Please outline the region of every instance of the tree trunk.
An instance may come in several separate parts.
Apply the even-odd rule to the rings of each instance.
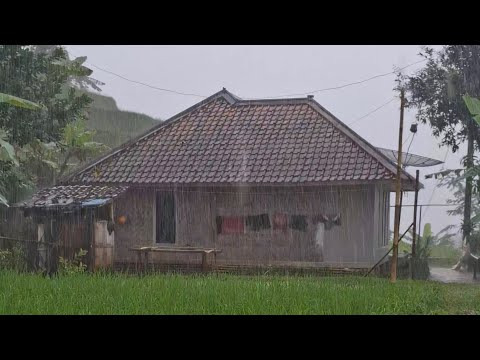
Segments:
[[[462,268],[463,267],[467,269],[470,258],[470,248],[468,244],[464,247],[463,252],[463,253],[460,259],[459,260],[452,268],[454,270],[460,271]]]
[[[471,224],[471,215],[472,193],[472,179],[469,175],[466,179],[465,194],[464,214],[463,227],[463,238],[466,244],[470,244]],[[473,128],[470,124],[468,134],[468,144],[466,162],[466,171],[470,170],[473,166],[474,144]]]
[[[452,269],[456,270],[460,270],[463,265],[468,264],[468,259],[470,256],[470,237],[472,228],[471,227],[471,216],[472,194],[472,178],[468,175],[466,179],[465,194],[464,212],[463,227],[463,232],[462,245],[465,240],[465,249],[463,254],[456,265]],[[474,134],[473,132],[475,128],[470,121],[468,128],[468,138],[467,153],[465,165],[467,171],[473,167],[474,145]]]

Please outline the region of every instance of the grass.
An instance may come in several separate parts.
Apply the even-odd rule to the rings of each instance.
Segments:
[[[182,275],[149,275],[141,277],[116,274],[78,274],[50,279],[43,276],[2,271],[0,275],[0,314],[480,314],[480,289],[479,285],[445,284],[422,281],[401,280],[391,285],[386,279],[353,277],[305,277],[267,276],[251,277],[227,275],[190,276]]]

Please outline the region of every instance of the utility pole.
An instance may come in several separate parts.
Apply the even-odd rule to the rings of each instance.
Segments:
[[[413,280],[414,278],[415,267],[416,251],[416,240],[417,232],[416,234],[417,228],[416,230],[417,216],[418,197],[419,185],[419,170],[416,170],[415,194],[414,204],[413,225],[412,247],[412,253],[411,272],[411,276]]]
[[[403,87],[400,91],[400,100],[401,98],[400,107],[400,115],[399,134],[398,157],[397,165],[395,206],[394,228],[393,251],[391,265],[390,282],[395,284],[397,277],[398,246],[399,238],[400,216],[401,179],[402,169],[402,151],[403,131],[404,109],[404,90]]]

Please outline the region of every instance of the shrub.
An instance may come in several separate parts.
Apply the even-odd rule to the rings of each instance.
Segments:
[[[75,254],[73,261],[70,261],[61,257],[59,259],[59,274],[64,275],[69,275],[73,274],[82,273],[86,271],[87,266],[82,260],[87,253],[87,250],[80,249],[80,251]]]

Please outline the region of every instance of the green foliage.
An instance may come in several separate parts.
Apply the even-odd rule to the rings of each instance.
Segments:
[[[476,45],[445,45],[439,52],[425,46],[421,54],[427,61],[426,66],[418,72],[412,76],[403,77],[409,101],[407,106],[417,108],[417,121],[430,124],[435,137],[441,137],[441,143],[451,148],[453,153],[457,151],[460,143],[464,142],[469,131],[473,131],[477,149],[480,148],[480,134],[476,129],[476,124],[472,122],[470,113],[464,101],[463,96],[468,94],[475,97],[480,97],[480,47]]]
[[[56,141],[60,138],[63,127],[68,123],[85,117],[85,110],[92,100],[87,95],[79,93],[72,84],[73,80],[80,75],[86,76],[90,72],[83,68],[80,62],[70,61],[67,52],[60,46],[53,47],[50,52],[37,52],[31,46],[17,45],[0,45],[0,92],[32,101],[42,106],[42,110],[33,112],[28,109],[13,107],[0,102],[0,126],[9,132],[8,142],[23,146],[35,139],[45,142]]]
[[[9,249],[0,250],[0,270],[12,270],[17,272],[26,271],[26,263],[24,249],[20,246],[16,245]]]
[[[473,194],[471,204],[471,226],[474,231],[480,223],[480,167],[478,164],[463,172],[463,174],[451,172],[441,180],[439,186],[444,186],[453,192],[453,198],[447,200],[447,203],[456,204],[456,207],[451,210],[447,210],[448,215],[463,215],[465,204],[465,187],[466,179],[468,178],[472,179],[472,186]],[[479,123],[480,121],[480,100],[466,95],[465,94],[462,98],[471,116]]]
[[[86,250],[80,249],[80,251],[75,254],[73,261],[69,261],[60,256],[59,261],[59,268],[58,270],[60,275],[70,275],[82,273],[86,271],[87,265],[81,260],[86,256],[87,252]]]
[[[8,104],[16,107],[29,109],[34,110],[42,109],[42,106],[39,105],[33,102],[20,98],[11,95],[0,93],[0,103],[6,103]]]
[[[478,124],[480,124],[480,100],[469,96],[464,94],[463,99],[470,113],[474,119],[477,123]]]
[[[58,171],[58,151],[52,148],[52,144],[58,144],[61,139],[65,126],[72,122],[85,119],[87,106],[92,102],[89,96],[80,92],[78,88],[95,87],[99,82],[88,77],[93,72],[83,65],[85,57],[70,60],[67,51],[60,46],[52,45],[33,46],[19,45],[0,45],[0,203],[6,205],[10,202],[16,202],[30,192],[35,185],[43,186],[52,184]]]
[[[16,157],[14,148],[7,140],[6,142],[7,136],[6,130],[0,129],[0,161],[5,162],[11,162],[18,166],[18,161]]]
[[[470,251],[475,254],[478,254],[480,249],[480,231],[476,231],[471,234],[470,239],[469,245],[470,247]]]
[[[93,137],[95,136],[95,131],[86,130],[85,123],[82,121],[77,121],[67,125],[63,130],[62,139],[59,143],[60,155],[62,159],[60,162],[58,176],[61,177],[66,172],[69,167],[86,162],[88,160],[108,150],[109,147],[101,143],[93,141]],[[69,161],[73,160],[76,162],[70,163]]]
[[[418,236],[416,243],[416,257],[419,259],[427,259],[430,257],[431,253],[431,247],[433,243],[434,239],[433,233],[432,233],[431,229],[431,225],[432,224],[428,223],[424,225],[424,228],[422,236]]]
[[[17,168],[19,165],[14,147],[7,141],[7,133],[4,129],[0,128],[0,205],[9,206],[6,194],[9,186],[17,184],[19,189],[30,186],[28,181],[22,181],[22,177]],[[0,93],[0,103],[5,103],[15,107],[18,107],[30,109],[39,109],[42,107],[37,104],[11,95]]]

